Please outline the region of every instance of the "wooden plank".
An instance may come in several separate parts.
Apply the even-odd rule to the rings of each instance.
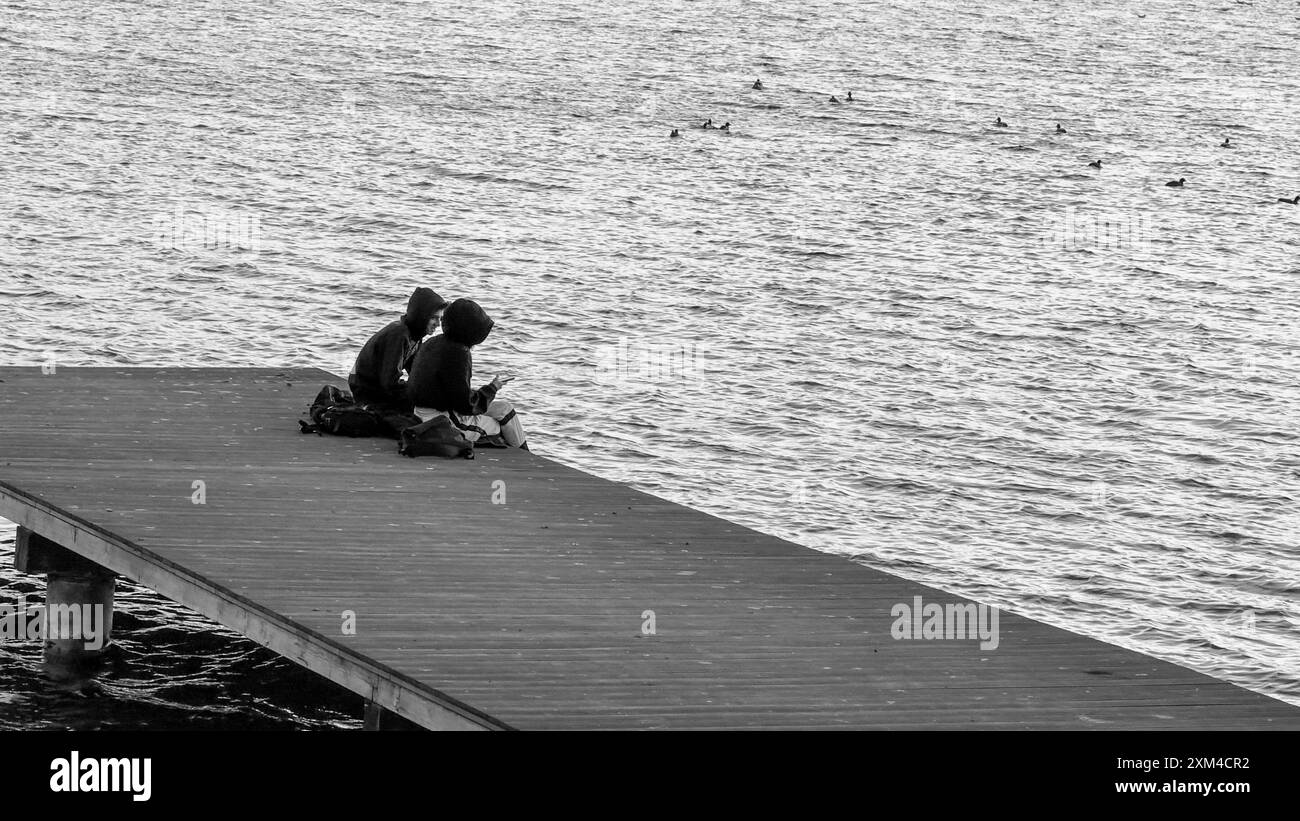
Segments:
[[[889,633],[895,603],[966,603],[959,597],[807,549],[520,451],[480,451],[476,460],[404,459],[390,442],[299,435],[295,422],[323,382],[342,382],[320,371],[249,369],[61,369],[51,377],[32,369],[0,369],[0,514],[193,608],[422,726],[520,728],[958,727],[1011,728],[1300,728],[1300,709],[1184,668],[1003,612],[995,651],[969,641],[895,641]],[[356,635],[341,631],[344,610],[356,614]],[[655,611],[655,635],[641,633],[646,610]],[[205,504],[193,504],[194,481],[203,481]],[[492,504],[502,486],[506,504]]]

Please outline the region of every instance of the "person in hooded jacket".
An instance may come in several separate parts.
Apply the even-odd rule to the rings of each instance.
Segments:
[[[496,398],[498,391],[514,377],[497,376],[489,383],[477,389],[471,388],[472,360],[471,348],[485,341],[495,323],[475,301],[462,298],[450,303],[442,317],[442,334],[421,347],[413,363],[408,384],[408,394],[414,405],[415,414],[425,422],[444,414],[472,442],[487,436],[500,436],[508,446],[528,449],[522,425],[511,403]]]
[[[422,339],[436,330],[448,302],[429,287],[417,287],[409,298],[406,312],[402,318],[390,323],[371,337],[360,350],[348,378],[349,387],[357,403],[367,405],[381,414],[394,434],[417,421],[412,418],[413,406],[403,379],[403,371],[409,371]]]

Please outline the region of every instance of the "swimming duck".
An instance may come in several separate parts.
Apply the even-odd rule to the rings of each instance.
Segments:
[[[1167,182],[1166,185],[1168,187],[1183,187],[1185,182],[1185,178],[1180,178],[1179,180]]]
[[[999,127],[1008,127],[1008,124],[1002,121],[999,115],[994,124]]]
[[[829,100],[829,102],[838,104],[841,100],[838,100],[836,96],[832,95]]]
[[[756,79],[751,87],[756,90],[762,90],[763,86],[761,80],[762,79]]]
[[[670,134],[670,138],[676,138],[680,136],[678,129],[672,129]]]
[[[852,92],[851,91],[847,93],[846,100],[850,102],[854,100]]]
[[[728,120],[725,124],[719,127],[719,130],[728,131],[729,131],[730,127],[730,124]]]
[[[1291,204],[1296,205],[1300,205],[1300,195],[1297,195],[1294,199],[1278,198],[1278,202]]]
[[[712,123],[711,117],[698,127],[705,129],[710,129],[714,127]]]
[[[1068,132],[1063,128],[1060,123],[1056,123],[1055,133],[1061,134]]]
[[[1235,146],[1230,145],[1230,138],[1225,137],[1225,139],[1220,145],[1220,147],[1224,147],[1231,148]]]
[[[1099,169],[1102,168],[1102,160],[1095,160],[1097,161],[1090,162],[1088,166]]]

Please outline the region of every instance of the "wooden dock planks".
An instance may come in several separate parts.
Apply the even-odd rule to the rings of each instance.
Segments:
[[[895,641],[890,634],[895,603],[957,603],[964,599],[753,531],[515,449],[479,451],[475,461],[400,458],[393,442],[300,435],[295,424],[322,383],[341,381],[317,370],[61,368],[47,376],[38,369],[0,368],[0,513],[170,597],[420,724],[442,728],[1037,728],[1300,729],[1300,708],[1165,662],[1003,612],[998,649],[981,650],[977,641]],[[341,633],[343,611],[356,612],[356,636]],[[646,610],[654,611],[655,635],[641,632]],[[204,482],[205,504],[193,504],[194,481]]]

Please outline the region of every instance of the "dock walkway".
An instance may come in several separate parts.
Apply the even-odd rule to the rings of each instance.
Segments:
[[[1002,611],[997,649],[981,649],[979,640],[894,640],[895,604],[966,602],[959,597],[787,542],[518,450],[480,450],[475,460],[400,457],[392,441],[300,435],[296,424],[321,384],[343,382],[321,370],[60,368],[48,375],[37,368],[0,368],[0,515],[199,612],[415,723],[431,728],[608,729],[661,728],[1300,729],[1300,708],[1169,663]],[[343,633],[345,610],[355,614],[355,635]]]

